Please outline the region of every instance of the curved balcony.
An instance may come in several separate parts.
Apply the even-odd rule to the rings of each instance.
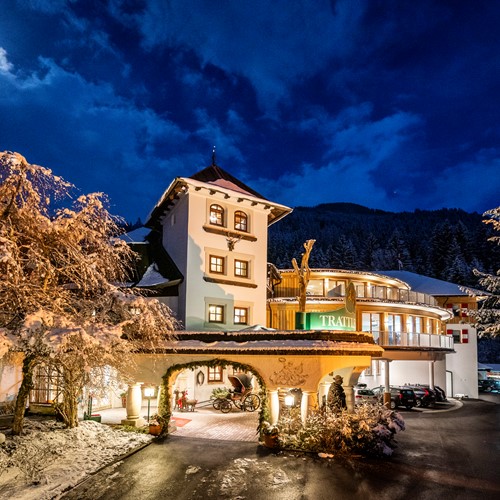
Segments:
[[[393,332],[372,332],[375,343],[383,347],[408,347],[429,348],[453,350],[454,346],[453,337],[448,335],[421,333]]]

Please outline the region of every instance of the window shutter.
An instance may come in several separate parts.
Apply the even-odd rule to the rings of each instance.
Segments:
[[[465,329],[461,331],[461,339],[462,343],[468,343],[468,331],[469,330]]]

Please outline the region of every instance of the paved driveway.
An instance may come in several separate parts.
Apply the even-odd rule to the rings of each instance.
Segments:
[[[211,407],[197,409],[193,412],[173,412],[173,420],[182,424],[171,434],[177,436],[228,441],[251,442],[257,443],[258,439],[257,430],[259,414],[259,409],[255,412],[246,412],[233,408],[230,413],[224,414],[212,408]],[[185,424],[185,420],[190,420],[186,423]]]
[[[500,498],[500,486],[498,470],[500,404],[467,399],[457,411],[426,412],[414,411],[402,412],[407,424],[407,430],[398,435],[398,448],[392,458],[379,460],[354,457],[350,459],[321,459],[316,455],[288,452],[275,453],[252,442],[212,440],[176,435],[154,443],[120,463],[106,468],[66,495],[65,499],[92,500],[171,500],[226,499],[271,500],[433,500],[440,498],[459,500],[491,500]]]

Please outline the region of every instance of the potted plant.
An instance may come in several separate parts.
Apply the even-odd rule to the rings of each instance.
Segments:
[[[150,417],[148,424],[149,424],[149,434],[156,435],[156,436],[160,435],[166,423],[166,419],[157,414],[155,414]]]
[[[261,431],[264,441],[265,446],[271,448],[275,448],[279,447],[279,429],[277,425],[273,425],[266,421],[264,421],[262,427]]]

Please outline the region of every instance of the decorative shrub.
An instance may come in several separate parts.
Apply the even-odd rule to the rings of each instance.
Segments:
[[[217,387],[213,389],[211,394],[210,399],[225,398],[227,397],[230,391],[228,388],[222,387]]]
[[[400,414],[381,405],[363,404],[356,406],[352,414],[344,410],[335,413],[328,411],[318,410],[311,412],[303,426],[300,416],[300,409],[291,409],[282,415],[278,423],[279,435],[278,439],[280,448],[332,454],[361,454],[367,456],[386,456],[391,455],[395,446],[394,435],[405,428],[404,421]]]

